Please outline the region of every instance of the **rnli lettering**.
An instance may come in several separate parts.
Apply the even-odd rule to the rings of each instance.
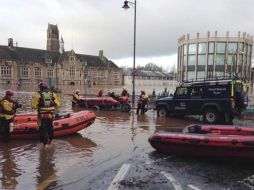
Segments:
[[[227,88],[208,88],[208,91],[213,92],[213,94],[218,95],[222,93],[223,91],[223,93],[227,91]]]
[[[78,122],[82,122],[86,121],[86,117],[84,116],[76,118],[77,123]]]

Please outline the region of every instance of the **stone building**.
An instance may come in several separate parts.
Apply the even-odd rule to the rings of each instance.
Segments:
[[[189,34],[178,39],[178,58],[177,77],[178,81],[202,80],[207,79],[225,78],[240,77],[249,80],[251,76],[251,62],[252,56],[253,36],[245,33],[241,34],[239,31],[237,37],[230,37],[228,31],[225,36],[217,36],[217,30],[213,36],[208,31],[207,36],[201,37],[198,32],[195,38],[190,38]]]
[[[59,86],[64,85],[87,85],[91,86],[96,85],[122,85],[122,70],[115,64],[104,56],[101,49],[98,56],[79,54],[75,53],[74,50],[69,51],[65,51],[63,38],[59,39],[59,31],[57,25],[48,24],[47,35],[47,45],[46,50],[18,47],[14,46],[12,38],[8,39],[8,46],[0,45],[0,84],[4,85],[21,86],[26,85],[33,86],[37,85],[40,80],[44,80],[51,86],[55,85]]]

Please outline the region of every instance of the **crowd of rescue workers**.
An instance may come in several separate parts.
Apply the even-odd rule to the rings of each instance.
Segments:
[[[46,82],[40,81],[38,85],[39,91],[35,93],[32,99],[31,108],[37,110],[38,115],[39,133],[40,142],[42,143],[44,148],[46,148],[51,144],[54,137],[53,123],[54,119],[59,116],[55,111],[57,107],[60,107],[61,103],[60,98],[54,90],[50,89]],[[13,122],[17,109],[23,107],[15,97],[14,99],[14,93],[12,90],[8,90],[5,92],[5,96],[0,102],[0,117],[1,133],[3,137],[3,142],[7,143],[10,141],[11,133],[13,130]],[[142,90],[139,97],[137,107],[136,113],[139,114],[139,113],[144,114],[147,110],[147,105],[149,98],[143,90]],[[76,90],[73,95],[71,103],[73,108],[77,106],[81,99],[81,96],[79,90]],[[124,88],[120,96],[123,97],[129,97],[129,92]],[[104,97],[103,90],[99,90],[97,97]],[[114,98],[117,98],[114,93],[110,93],[106,96],[110,96]]]

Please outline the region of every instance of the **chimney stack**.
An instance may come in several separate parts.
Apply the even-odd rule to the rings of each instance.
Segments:
[[[103,56],[103,50],[99,50],[99,56],[102,60]]]
[[[13,38],[9,38],[8,41],[8,45],[9,47],[13,47]]]

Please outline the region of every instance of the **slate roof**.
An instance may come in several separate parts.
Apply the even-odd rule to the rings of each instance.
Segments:
[[[46,57],[47,58],[51,58],[52,60],[52,62],[57,62],[60,55],[60,53],[56,52],[51,52],[46,50],[34,49],[30,48],[16,47],[0,46],[0,59],[13,60],[23,62],[30,62],[28,61],[37,62],[45,62]]]
[[[61,54],[58,52],[53,52],[45,50],[20,47],[18,47],[0,46],[0,59],[15,61],[20,62],[33,62],[44,63],[46,58],[51,58],[53,63],[59,62],[62,62],[65,57],[70,53],[70,51],[64,52],[65,53]],[[87,62],[88,67],[89,66],[106,67],[106,66],[102,61],[99,56],[88,55],[82,54],[75,54],[80,60],[80,61],[84,63]],[[119,68],[115,63],[110,60],[108,60],[111,67],[115,68]]]

